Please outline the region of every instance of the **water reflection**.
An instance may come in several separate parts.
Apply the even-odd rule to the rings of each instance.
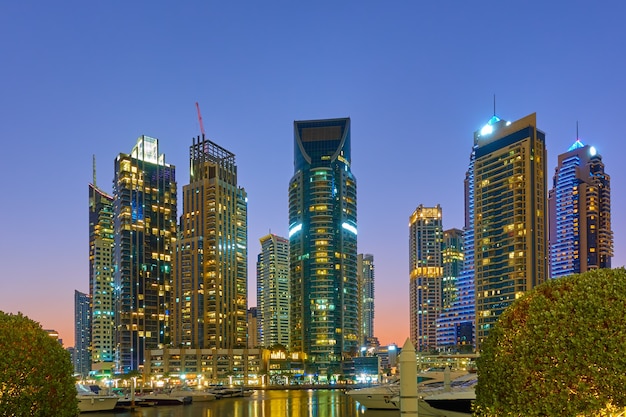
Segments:
[[[131,414],[130,412],[112,413],[95,413],[85,414],[86,417],[144,417],[223,417],[227,416],[246,417],[282,417],[286,416],[295,417],[399,417],[400,411],[366,410],[351,398],[339,390],[270,390],[266,391],[256,391],[252,396],[243,398],[232,398],[206,402],[200,402],[185,406],[162,406],[141,408]]]

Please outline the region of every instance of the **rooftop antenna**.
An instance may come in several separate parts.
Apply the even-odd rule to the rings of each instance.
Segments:
[[[203,125],[203,122],[199,106],[198,102],[196,102],[195,105],[196,105],[198,118],[201,132],[203,138],[204,140],[205,133]]]
[[[494,93],[493,98],[493,115],[496,116],[496,96]]]
[[[576,139],[579,140],[579,135],[578,120],[576,122]]]
[[[93,185],[95,187],[97,187],[96,182],[96,158],[94,153],[92,156],[92,167]]]

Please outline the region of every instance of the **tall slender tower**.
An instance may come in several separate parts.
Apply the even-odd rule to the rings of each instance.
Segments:
[[[443,277],[442,252],[443,233],[442,222],[442,210],[440,206],[432,207],[426,207],[419,205],[411,216],[409,221],[410,303],[410,332],[412,341],[418,351],[426,351],[437,348],[436,339],[436,321],[442,311],[442,281]]]
[[[310,363],[322,370],[341,361],[343,354],[356,354],[359,340],[358,313],[357,252],[357,209],[356,180],[351,171],[350,128],[350,118],[304,121],[294,121],[294,174],[289,185],[289,218],[291,305],[291,350],[307,353]]]
[[[237,168],[234,154],[202,136],[190,146],[190,184],[183,186],[183,213],[180,219],[180,239],[176,246],[176,270],[174,288],[174,316],[173,324],[174,344],[197,348],[219,348],[224,349],[245,348],[247,344],[247,198],[245,190],[237,185]]]
[[[358,254],[357,261],[357,270],[359,286],[359,308],[361,335],[359,342],[367,346],[369,340],[374,338],[374,294],[375,284],[374,280],[375,272],[373,255],[369,254]]]
[[[441,347],[449,347],[455,350],[473,350],[475,343],[475,297],[474,274],[474,167],[476,144],[470,154],[469,166],[464,179],[464,195],[465,217],[463,232],[463,266],[456,283],[457,297],[448,308],[444,309],[437,322],[437,344]]]
[[[514,122],[506,122],[495,116],[479,131],[473,136],[476,147],[474,194],[475,214],[474,230],[475,246],[475,266],[477,341],[479,347],[502,312],[520,296],[546,280],[547,274],[547,242],[546,161],[545,134],[536,128],[536,117],[534,113]]]
[[[118,372],[126,372],[139,369],[143,364],[145,350],[171,343],[169,319],[170,309],[173,246],[176,240],[177,187],[175,177],[175,167],[165,163],[165,156],[159,153],[158,139],[141,135],[130,154],[119,154],[115,161],[115,173],[113,185],[114,203],[114,260],[116,269],[114,273],[116,297],[116,367]]]
[[[257,303],[260,334],[260,345],[268,348],[279,344],[289,348],[290,326],[290,299],[289,266],[289,239],[272,234],[268,234],[260,239],[261,251],[258,256],[257,267]]]
[[[610,193],[610,177],[605,172],[602,158],[593,146],[584,145],[579,139],[567,151],[559,156],[553,180],[553,187],[549,192],[550,235],[549,239],[550,265],[550,278],[557,278],[599,268],[610,268],[613,254],[613,234],[611,228]]]
[[[74,361],[74,372],[80,375],[84,378],[88,376],[91,369],[90,348],[91,335],[90,332],[91,325],[90,314],[90,299],[89,295],[75,290],[74,304],[75,312],[75,338],[74,353],[73,357]]]
[[[114,237],[113,197],[100,190],[96,185],[94,176],[94,183],[89,185],[89,297],[91,305],[90,312],[91,316],[90,321],[91,334],[90,339],[90,346],[92,369],[99,370],[105,368],[109,370],[113,367],[115,346],[114,339],[116,311],[114,301],[114,263],[113,259]]]

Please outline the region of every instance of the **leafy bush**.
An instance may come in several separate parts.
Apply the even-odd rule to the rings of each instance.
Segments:
[[[14,315],[0,312],[0,416],[29,417],[72,417],[78,414],[75,382],[72,376],[73,371],[69,353],[35,322],[20,314]]]
[[[482,348],[478,364],[478,384],[476,390],[475,415],[484,416],[580,416],[617,415],[626,408],[626,269],[602,269],[549,281],[529,292],[508,308],[491,331]]]

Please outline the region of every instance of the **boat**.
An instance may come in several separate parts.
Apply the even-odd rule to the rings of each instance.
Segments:
[[[192,403],[192,397],[188,395],[182,396],[176,396],[166,392],[159,393],[151,393],[135,397],[143,401],[149,401],[154,403],[157,405],[184,405]]]
[[[455,379],[450,385],[419,392],[418,409],[418,415],[421,417],[468,417],[472,416],[472,404],[476,397],[475,390],[475,386],[477,382],[477,378],[476,374],[469,374],[463,377]],[[399,396],[393,398],[390,402],[400,409],[400,405]]]
[[[88,387],[81,384],[76,384],[78,405],[79,411],[82,413],[86,412],[107,411],[111,411],[116,407],[119,397],[113,394],[103,394],[94,392]]]
[[[226,398],[243,397],[252,395],[253,391],[254,390],[246,389],[243,387],[232,387],[218,386],[214,386],[206,390],[210,393],[216,396],[217,399]]]
[[[217,397],[216,395],[210,392],[202,390],[193,389],[186,387],[182,388],[178,388],[170,391],[170,395],[175,396],[185,397],[190,396],[193,402],[199,402],[214,401]]]
[[[346,394],[350,396],[368,409],[395,410],[399,408],[391,401],[400,394],[400,380],[397,379],[386,384],[384,384],[347,391]],[[418,374],[418,390],[423,391],[429,391],[443,386],[446,372],[444,368],[431,368]],[[450,371],[450,378],[457,378],[468,374],[468,371]]]

